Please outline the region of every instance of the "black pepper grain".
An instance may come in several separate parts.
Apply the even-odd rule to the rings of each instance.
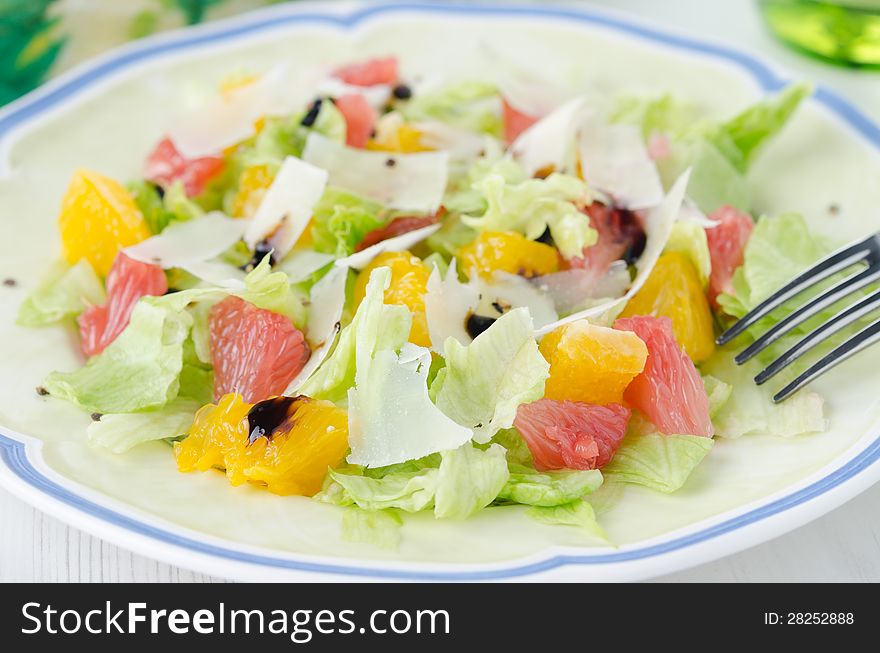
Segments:
[[[406,100],[412,98],[412,89],[408,85],[404,84],[397,84],[392,91],[392,95],[397,99],[402,100]]]
[[[36,387],[36,393],[41,396],[47,396],[51,393],[43,386],[41,385]]]
[[[17,286],[17,280],[13,278],[7,278],[3,280],[3,285],[9,287],[13,287]]]

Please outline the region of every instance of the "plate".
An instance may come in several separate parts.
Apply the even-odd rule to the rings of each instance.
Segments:
[[[209,92],[229,69],[264,70],[278,63],[338,62],[391,52],[401,57],[406,77],[442,73],[480,76],[488,72],[485,43],[546,64],[549,72],[601,92],[670,92],[697,101],[710,115],[729,115],[764,93],[777,90],[790,81],[784,72],[737,50],[652,27],[619,15],[548,6],[404,5],[291,3],[205,26],[145,40],[113,52],[54,81],[0,112],[0,216],[6,236],[0,243],[0,277],[20,280],[16,287],[0,286],[0,482],[15,494],[72,525],[146,556],[220,576],[254,580],[315,580],[319,578],[442,580],[538,579],[547,580],[632,580],[668,573],[740,550],[790,530],[836,507],[880,479],[880,399],[876,391],[880,351],[868,351],[815,384],[826,399],[832,427],[827,433],[788,440],[767,434],[720,442],[682,490],[669,496],[627,486],[613,510],[599,517],[617,548],[585,547],[575,529],[537,525],[515,508],[485,511],[469,522],[438,522],[425,513],[406,520],[400,551],[390,552],[340,539],[340,509],[297,497],[277,497],[253,488],[230,488],[220,474],[179,475],[166,445],[154,442],[121,457],[88,448],[84,436],[89,417],[63,402],[37,396],[34,389],[51,369],[73,369],[80,364],[69,328],[22,329],[12,324],[18,305],[60,250],[55,222],[59,201],[73,169],[84,165],[122,179],[138,176],[140,163],[176,110]],[[802,211],[817,232],[839,243],[877,229],[870,221],[880,203],[880,129],[845,100],[822,87],[754,166],[749,179],[755,206],[763,212]]]

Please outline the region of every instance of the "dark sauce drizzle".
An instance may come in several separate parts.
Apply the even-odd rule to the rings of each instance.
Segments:
[[[281,396],[259,402],[253,406],[247,414],[248,426],[248,445],[253,444],[258,438],[263,437],[270,439],[280,432],[288,432],[293,425],[292,419],[298,403],[310,401],[309,397],[301,396],[292,397]]]

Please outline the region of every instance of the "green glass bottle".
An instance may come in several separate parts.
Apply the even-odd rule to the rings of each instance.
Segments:
[[[837,64],[880,69],[880,0],[759,0],[762,13],[772,31],[783,41],[799,50]]]

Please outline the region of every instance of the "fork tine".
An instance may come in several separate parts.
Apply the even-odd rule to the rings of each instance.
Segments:
[[[745,315],[717,338],[716,342],[720,345],[725,344],[741,334],[759,320],[792,297],[809,287],[863,260],[871,253],[871,245],[874,235],[853,245],[840,249],[821,260],[812,267],[798,276]]]
[[[756,384],[761,385],[823,341],[856,321],[880,308],[880,288],[858,302],[841,311],[829,320],[795,344],[755,377]]]
[[[836,348],[800,375],[774,396],[773,401],[778,403],[784,400],[814,379],[852,356],[869,347],[880,342],[880,318],[860,331],[851,338]]]
[[[735,357],[735,363],[741,364],[749,360],[797,326],[826,308],[834,304],[860,289],[875,282],[880,279],[880,264],[868,268],[841,281],[813,299],[803,306],[780,321],[752,343]]]

